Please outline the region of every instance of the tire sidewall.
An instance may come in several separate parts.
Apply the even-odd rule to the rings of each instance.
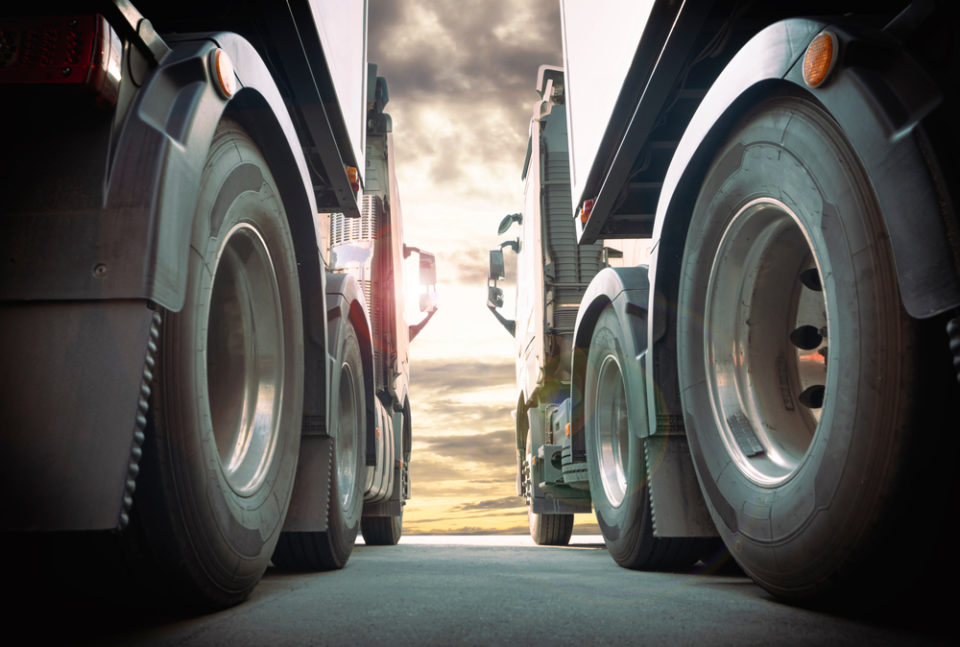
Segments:
[[[894,420],[884,420],[883,406],[866,406],[877,402],[884,378],[897,384],[898,361],[888,351],[873,344],[884,337],[883,323],[898,304],[896,292],[879,277],[891,269],[877,264],[884,251],[877,248],[879,218],[863,172],[836,130],[814,106],[800,100],[781,99],[761,107],[748,118],[719,153],[704,182],[691,221],[684,256],[679,302],[680,320],[678,332],[680,384],[691,451],[710,512],[725,542],[743,567],[762,584],[787,594],[818,586],[849,554],[851,545],[868,521],[868,512],[848,514],[844,511],[871,510],[865,498],[874,474],[873,457],[889,439]],[[746,203],[759,197],[771,197],[785,204],[801,221],[819,262],[828,312],[830,337],[825,400],[817,433],[797,470],[785,481],[774,486],[761,485],[746,477],[731,459],[715,426],[705,362],[703,316],[710,265],[730,218]]]

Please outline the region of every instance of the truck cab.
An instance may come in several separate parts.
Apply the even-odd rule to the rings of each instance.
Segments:
[[[516,408],[517,492],[524,497],[528,506],[531,534],[539,544],[565,544],[570,538],[574,513],[591,511],[585,470],[575,467],[568,433],[573,337],[580,302],[590,281],[603,268],[622,261],[625,241],[597,241],[590,245],[578,246],[570,206],[569,159],[567,140],[567,116],[562,67],[540,66],[536,89],[540,98],[535,102],[529,126],[528,144],[521,175],[523,191],[521,212],[505,216],[498,227],[500,235],[509,233],[516,223],[518,234],[491,251],[487,307],[515,339],[514,352],[517,391]],[[504,294],[497,282],[505,277],[505,253],[516,255],[515,319],[507,319],[501,312]],[[630,255],[641,249],[639,245],[626,246]]]

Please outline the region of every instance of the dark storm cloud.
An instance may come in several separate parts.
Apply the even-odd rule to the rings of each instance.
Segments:
[[[394,86],[403,97],[438,93],[458,101],[471,102],[492,98],[517,105],[527,104],[537,69],[542,64],[561,64],[561,50],[559,8],[557,0],[528,0],[524,3],[530,10],[530,17],[518,24],[517,3],[512,0],[488,0],[481,2],[464,2],[460,0],[436,0],[429,2],[413,0],[375,0],[370,3],[368,56],[371,61],[378,62],[389,75],[392,95]]]
[[[459,186],[464,197],[481,197],[490,191],[467,170],[478,163],[515,165],[519,176],[538,68],[544,64],[561,65],[562,59],[558,2],[554,0],[527,0],[522,4],[505,0],[488,0],[483,2],[395,0],[376,0],[370,3],[369,19],[368,59],[379,64],[379,72],[388,78],[392,110],[402,114],[402,123],[397,122],[398,144],[407,160],[419,162],[436,186]]]

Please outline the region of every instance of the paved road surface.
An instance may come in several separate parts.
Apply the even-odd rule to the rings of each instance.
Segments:
[[[780,604],[740,574],[703,572],[675,573],[631,572],[616,566],[596,538],[573,538],[577,545],[566,548],[534,547],[527,538],[405,537],[398,547],[358,547],[343,571],[315,574],[268,573],[249,601],[230,610],[201,617],[172,617],[155,614],[130,614],[68,598],[48,606],[27,599],[5,613],[8,636],[17,625],[27,629],[39,644],[52,635],[99,644],[191,645],[480,645],[795,645],[858,645],[948,644],[953,631],[936,617],[919,619],[904,613],[883,618],[861,619],[821,613]]]

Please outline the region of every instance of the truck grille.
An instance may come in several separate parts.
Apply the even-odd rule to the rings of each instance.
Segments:
[[[380,376],[384,370],[384,353],[381,342],[383,322],[382,304],[377,296],[383,291],[379,283],[383,275],[379,265],[382,261],[379,251],[383,217],[383,201],[378,195],[365,195],[362,200],[361,218],[347,218],[341,213],[333,214],[330,219],[330,246],[372,241],[374,245],[374,252],[368,266],[363,268],[359,274],[353,272],[361,287],[367,307],[370,321],[374,353],[374,374]]]
[[[330,242],[331,246],[352,242],[374,240],[377,233],[380,214],[382,210],[380,197],[371,195],[363,196],[362,207],[362,213],[360,218],[349,218],[341,213],[332,214],[330,221],[331,225],[331,233]]]

